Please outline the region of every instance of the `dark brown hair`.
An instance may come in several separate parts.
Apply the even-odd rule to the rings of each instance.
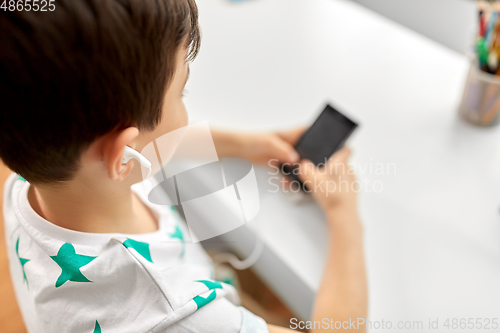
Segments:
[[[114,130],[136,125],[141,129],[153,129],[160,120],[164,95],[176,69],[176,56],[181,46],[188,48],[188,60],[195,59],[200,43],[197,8],[194,0],[58,0],[54,12],[0,11],[0,157],[8,167],[32,183],[46,183],[69,180],[78,169],[78,161],[83,150],[97,138]]]

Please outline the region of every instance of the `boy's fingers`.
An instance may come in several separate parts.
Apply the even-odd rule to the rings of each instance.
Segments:
[[[314,177],[315,170],[316,168],[313,163],[309,160],[302,160],[300,164],[300,171],[298,175],[299,179],[303,182],[310,180]]]
[[[307,128],[308,127],[304,126],[292,130],[280,132],[278,134],[282,139],[286,141],[292,145],[295,145]]]
[[[299,179],[304,182],[309,180],[312,181],[314,180],[314,176],[318,168],[309,160],[302,160],[300,164],[300,168]],[[327,170],[331,169],[329,166],[332,164],[347,164],[350,154],[351,156],[351,151],[348,147],[344,147],[339,151],[332,156],[328,161],[326,165]]]
[[[293,163],[294,163],[298,162],[300,157],[293,147],[288,143],[282,140],[278,139],[272,142],[271,146],[273,150],[274,151],[270,154],[282,162]]]
[[[284,176],[283,185],[285,190],[286,188],[287,190],[290,189],[291,186],[289,185],[291,184],[289,179],[287,178],[289,177]]]
[[[328,164],[344,163],[348,163],[347,162],[351,154],[351,149],[347,147],[344,147],[333,155],[328,162]]]
[[[274,158],[272,159],[271,159],[267,162],[269,166],[276,167],[280,168],[282,164],[280,161]]]

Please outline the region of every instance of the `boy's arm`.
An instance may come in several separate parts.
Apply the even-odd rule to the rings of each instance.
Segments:
[[[357,200],[355,190],[352,186],[355,179],[349,170],[347,162],[350,153],[348,149],[343,149],[334,155],[324,168],[341,172],[330,175],[318,171],[310,162],[301,165],[301,179],[312,188],[316,188],[313,184],[323,184],[313,195],[325,211],[328,219],[329,229],[329,247],[326,264],[319,290],[318,289],[311,320],[319,322],[322,328],[310,329],[310,333],[335,331],[340,332],[366,332],[367,304],[367,286],[363,247],[363,233],[362,226],[357,213]],[[291,330],[268,325],[269,333],[275,333],[294,332]],[[328,182],[335,182],[337,191],[329,191],[327,186]],[[341,184],[348,184],[348,188],[341,187]],[[338,330],[339,321],[343,327]],[[329,188],[333,188],[332,183]]]
[[[367,304],[367,284],[364,260],[362,227],[356,212],[340,210],[329,214],[330,230],[330,241],[326,265],[316,299],[314,307],[312,320],[319,321],[323,324],[325,320],[329,322],[332,330],[332,321],[346,323],[341,331],[366,332]],[[316,332],[321,330],[312,330]]]
[[[319,322],[323,327],[310,330],[311,333],[332,331],[333,329],[337,332],[366,332],[367,304],[367,288],[362,241],[362,234],[360,222],[356,213],[339,211],[330,214],[330,230],[330,242],[325,269],[323,275],[321,284],[316,296],[313,313],[311,320]],[[269,333],[297,332],[294,330],[268,325]],[[340,322],[345,326],[341,329],[335,329],[335,322]]]
[[[299,156],[296,152],[293,146],[305,130],[305,126],[290,131],[262,133],[249,133],[229,132],[217,130],[212,130],[211,133],[219,157],[234,157],[243,158],[257,164],[265,164],[275,160],[274,164],[289,163],[295,163],[299,161]]]

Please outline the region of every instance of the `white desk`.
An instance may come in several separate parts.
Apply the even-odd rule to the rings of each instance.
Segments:
[[[465,318],[474,317],[491,318],[500,316],[500,133],[498,129],[475,128],[457,119],[456,111],[468,67],[466,58],[346,0],[256,0],[234,4],[223,0],[202,0],[198,2],[203,36],[201,53],[192,66],[186,103],[193,119],[208,119],[212,126],[245,130],[268,130],[288,128],[313,121],[327,100],[362,124],[350,144],[354,151],[353,162],[375,167],[380,163],[391,169],[384,175],[362,173],[358,175],[362,181],[382,181],[384,189],[379,193],[363,193],[360,197],[361,213],[365,226],[370,295],[370,317],[372,321],[423,320],[426,326],[429,318]],[[315,203],[294,204],[281,193],[270,193],[266,190],[267,170],[261,169],[258,173],[261,196],[261,211],[255,222],[259,223],[266,251],[254,268],[276,291],[283,300],[302,317],[308,317],[316,288],[319,283],[325,257],[326,238],[322,235],[326,225]],[[247,228],[227,234],[235,251],[246,254],[251,247],[252,229]]]

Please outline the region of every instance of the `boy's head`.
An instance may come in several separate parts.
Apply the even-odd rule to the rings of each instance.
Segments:
[[[6,165],[32,183],[47,184],[72,179],[81,166],[82,153],[93,147],[95,156],[99,155],[108,164],[109,174],[113,173],[111,162],[119,175],[122,171],[117,163],[123,145],[145,145],[151,139],[186,124],[186,117],[182,94],[188,71],[187,62],[196,56],[200,41],[197,19],[197,10],[194,0],[58,0],[54,12],[0,11],[0,44],[3,48],[0,57],[0,157]]]

